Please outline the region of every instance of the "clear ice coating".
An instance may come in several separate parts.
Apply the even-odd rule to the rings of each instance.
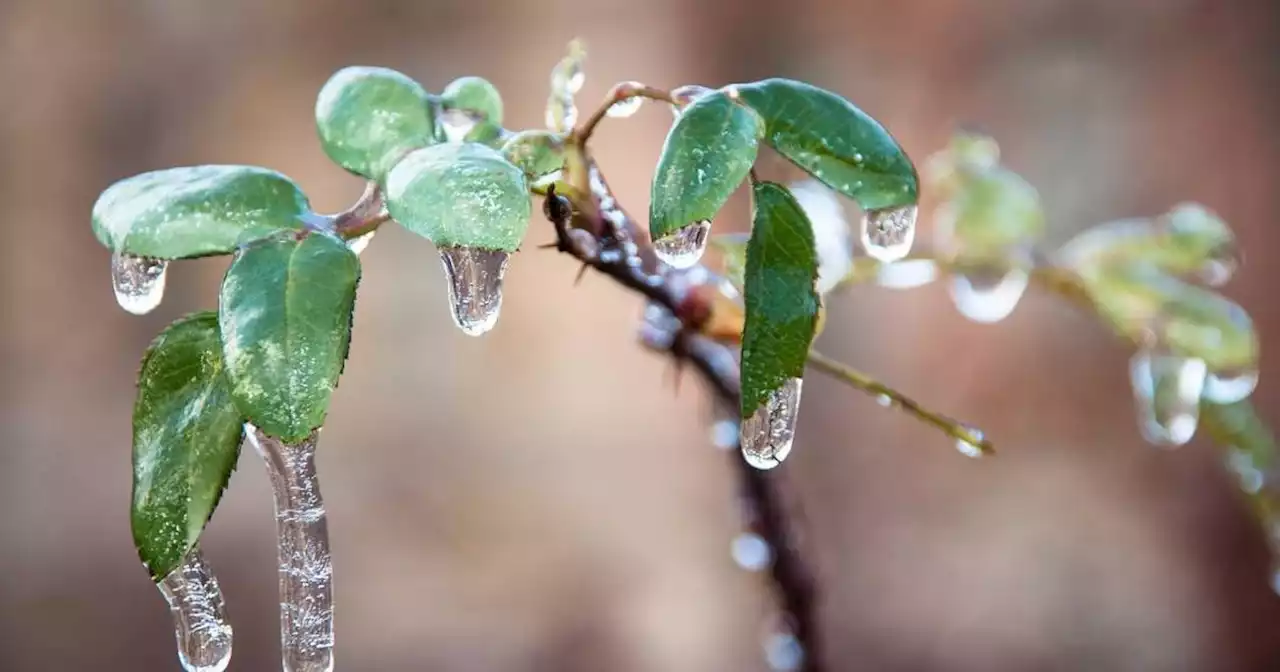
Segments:
[[[449,109],[441,112],[438,121],[447,141],[451,143],[459,143],[464,142],[465,138],[476,126],[476,119],[463,109]]]
[[[367,247],[376,234],[376,229],[347,241],[348,248],[357,256],[361,254]]]
[[[113,289],[118,303],[124,310],[136,315],[147,314],[161,303],[164,294],[166,273],[168,262],[165,260],[135,256],[115,251],[112,257],[111,265]]]
[[[654,241],[654,250],[659,259],[676,269],[692,268],[700,260],[708,244],[711,223],[705,220],[692,223]]]
[[[282,672],[328,672],[333,669],[334,632],[333,628],[332,567],[326,515],[315,467],[315,454],[319,430],[299,444],[287,444],[265,434],[250,424],[245,424],[245,434],[251,444],[264,460],[273,489],[279,544],[279,580],[281,619]]]
[[[607,116],[617,118],[625,118],[633,116],[642,106],[644,98],[640,96],[632,96],[615,102],[606,112]],[[637,82],[628,82],[624,84],[637,88],[644,85]]]
[[[794,635],[788,632],[778,632],[767,636],[764,646],[766,661],[771,670],[778,672],[793,672],[800,669],[803,664],[805,653],[803,647]]]
[[[1190,441],[1198,425],[1200,399],[1206,383],[1206,365],[1204,360],[1142,350],[1134,355],[1130,363],[1130,379],[1134,391],[1139,423],[1145,440],[1158,445],[1178,446]]]
[[[741,447],[744,458],[751,466],[763,470],[772,469],[785,460],[792,448],[798,415],[803,379],[791,378],[771,394],[764,404],[741,424]]]
[[[173,616],[179,660],[186,672],[221,672],[227,668],[232,654],[232,629],[227,619],[223,597],[217,581],[198,546],[190,551],[180,566],[159,582],[158,587],[168,603]]]
[[[439,250],[447,282],[451,310],[456,325],[467,335],[479,336],[491,330],[498,319],[502,303],[502,282],[510,256],[506,251],[464,247],[450,247]]]
[[[1258,384],[1259,374],[1257,370],[1246,370],[1230,372],[1214,372],[1207,374],[1202,397],[1212,402],[1220,404],[1228,404],[1240,401],[1250,396]]]
[[[684,85],[673,89],[670,93],[673,103],[671,108],[674,117],[679,117],[682,111],[682,108],[713,91],[713,89],[700,85],[692,84],[690,85]]]
[[[861,242],[868,255],[882,262],[893,262],[908,256],[914,242],[918,207],[914,205],[865,210],[862,222]]]
[[[752,532],[744,532],[735,537],[731,546],[731,554],[736,564],[746,571],[757,572],[766,569],[772,561],[772,550],[768,543],[762,537]]]
[[[949,289],[952,298],[959,312],[972,321],[982,323],[994,323],[1002,320],[1012,313],[1029,284],[1029,273],[1021,268],[1004,271],[975,271],[957,274],[952,278]]]

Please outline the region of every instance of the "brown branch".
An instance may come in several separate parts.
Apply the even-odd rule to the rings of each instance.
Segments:
[[[614,86],[601,104],[578,128],[573,131],[573,136],[578,145],[584,145],[593,133],[596,127],[614,104],[633,97],[640,97],[652,100],[676,104],[668,91],[633,82],[623,82]]]
[[[580,208],[550,187],[544,209],[557,234],[556,248],[649,300],[674,318],[677,325],[667,351],[682,364],[689,364],[704,379],[722,405],[735,413],[739,410],[740,381],[737,357],[732,347],[699,334],[700,314],[690,299],[693,295],[682,280],[687,272],[674,272],[658,264],[646,236],[618,204],[594,162],[584,153],[581,157],[589,174],[591,207]],[[801,671],[819,672],[823,669],[816,616],[816,580],[796,544],[777,482],[778,472],[757,470],[749,465],[735,449],[730,458],[740,493],[747,505],[750,527],[769,544],[773,558],[769,571],[781,605],[794,627],[792,634],[805,651]]]

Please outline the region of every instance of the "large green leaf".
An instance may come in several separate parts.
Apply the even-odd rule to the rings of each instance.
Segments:
[[[764,118],[765,140],[782,155],[834,189],[857,201],[862,208],[868,210],[916,204],[919,188],[915,167],[897,142],[880,123],[840,96],[815,86],[787,79],[769,79],[758,82],[727,87]]]
[[[341,69],[329,79],[319,93],[315,110],[317,130],[325,152],[334,162],[351,172],[372,179],[381,179],[394,163],[412,149],[428,145],[435,141],[435,123],[428,94],[414,79],[394,70],[377,67],[354,66]]]
[[[143,357],[133,418],[133,485],[131,519],[134,541],[143,562],[157,582],[176,568],[196,542],[213,512],[228,481],[238,456],[243,418],[232,401],[224,373],[217,316],[214,312],[202,312],[177,320],[159,335]]]
[[[312,233],[300,238],[290,236],[260,242],[241,251],[228,270],[221,288],[219,318],[226,368],[234,401],[245,416],[266,433],[286,441],[301,441],[322,424],[348,351],[356,288],[361,271],[357,257],[342,241],[323,233]]]
[[[186,258],[229,253],[239,246],[282,230],[302,228],[302,218],[311,211],[307,198],[290,179],[274,171],[259,167],[210,165],[174,168],[141,174],[115,183],[101,194],[93,209],[92,226],[98,239],[111,250],[132,255],[165,259]]]
[[[743,333],[741,413],[744,418],[751,416],[772,394],[791,378],[801,378],[817,323],[820,300],[815,288],[818,262],[811,226],[800,205],[784,186],[762,181],[753,187],[754,217],[752,234],[748,243],[745,273],[746,320]]]
[[[467,112],[475,118],[474,125],[464,137],[466,141],[488,143],[494,139],[502,132],[503,110],[503,102],[500,94],[494,85],[484,78],[473,76],[465,76],[457,79],[447,85],[441,95],[441,102],[445,108]]]
[[[393,169],[386,179],[386,198],[389,214],[406,228],[429,239],[438,247],[468,247],[488,250],[515,251],[521,243],[532,212],[531,200],[524,172],[491,148],[475,143],[444,143],[415,151]]]
[[[700,98],[682,112],[667,136],[652,184],[650,211],[650,233],[657,240],[685,226],[701,221],[709,221],[723,206],[733,192],[747,176],[757,156],[759,139],[765,130],[760,117],[722,92],[716,92]]]
[[[528,179],[535,180],[563,168],[565,161],[565,143],[563,134],[542,130],[533,129],[519,132],[507,139],[501,150],[504,157],[523,171]]]

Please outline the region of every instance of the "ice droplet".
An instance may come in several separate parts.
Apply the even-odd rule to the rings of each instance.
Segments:
[[[221,672],[227,668],[232,654],[232,629],[226,617],[224,600],[217,581],[197,545],[188,553],[182,564],[163,579],[158,586],[169,605],[173,617],[179,659],[186,672]]]
[[[462,143],[475,127],[477,122],[467,111],[459,109],[445,109],[439,116],[439,123],[448,143]]]
[[[740,426],[737,421],[728,419],[715,422],[711,428],[711,441],[714,447],[723,450],[729,450],[737,447],[740,435]]]
[[[112,256],[111,266],[113,287],[118,304],[129,313],[140,315],[148,313],[160,304],[164,295],[166,273],[168,262],[164,260],[137,256],[116,252]]]
[[[792,448],[798,415],[803,379],[791,378],[771,394],[762,406],[755,411],[751,417],[743,421],[741,427],[741,446],[744,459],[755,468],[765,470],[774,468],[786,459]]]
[[[684,226],[654,242],[654,250],[659,259],[676,269],[683,269],[691,267],[700,260],[707,246],[711,227],[710,222],[703,220]]]
[[[272,486],[278,535],[279,581],[281,620],[282,672],[330,672],[333,668],[332,650],[334,646],[332,568],[326,513],[320,491],[314,460],[320,429],[298,444],[289,444],[269,436],[247,422],[244,428],[248,441],[264,460]]]
[[[1206,382],[1206,363],[1201,359],[1154,353],[1144,350],[1134,355],[1130,363],[1130,376],[1135,398],[1140,428],[1146,440],[1157,445],[1178,446],[1187,443],[1195,433],[1198,423],[1200,399]]]
[[[575,94],[579,92],[585,83],[585,73],[580,61],[573,61],[565,64],[564,68],[559,68],[553,73],[552,86],[556,90],[565,92],[569,94]]]
[[[910,289],[924,286],[936,280],[939,274],[936,262],[931,259],[912,259],[893,263],[880,265],[877,271],[876,282],[878,286],[891,289]]]
[[[970,427],[964,427],[967,429],[974,441],[963,438],[958,438],[955,443],[956,450],[967,457],[978,459],[983,457],[983,452],[980,444],[985,438],[984,433],[980,430]]]
[[[1253,458],[1248,452],[1235,448],[1231,448],[1226,459],[1228,469],[1235,474],[1242,490],[1249,494],[1258,494],[1265,484],[1265,476],[1261,470],[1257,468]]]
[[[352,252],[358,256],[363,252],[374,237],[376,229],[347,241],[347,245]]]
[[[612,105],[606,112],[607,116],[615,118],[625,118],[633,116],[642,106],[645,99],[637,94],[620,100]],[[628,82],[623,85],[629,85],[633,88],[639,88],[644,86],[638,82]]]
[[[456,325],[467,335],[480,336],[493,328],[499,316],[502,302],[502,282],[510,256],[506,251],[464,247],[450,247],[439,250],[447,281],[451,311]]]
[[[886,394],[880,394],[875,398],[878,404],[883,407],[891,407],[894,403],[893,399],[890,395]]]
[[[918,208],[914,205],[865,210],[862,222],[861,241],[868,255],[882,262],[892,262],[906,257],[913,245],[915,234]]]
[[[1212,402],[1220,404],[1228,404],[1238,402],[1250,396],[1256,387],[1259,379],[1259,374],[1257,370],[1245,370],[1229,372],[1215,372],[1207,374],[1202,397]]]
[[[764,644],[765,656],[770,669],[779,672],[793,672],[800,669],[803,663],[805,654],[803,647],[792,633],[785,632],[778,632],[768,636]]]
[[[731,546],[731,554],[736,564],[746,571],[756,572],[766,569],[772,561],[772,550],[768,543],[760,536],[752,532],[745,532],[735,537]]]
[[[994,323],[1002,320],[1012,313],[1027,288],[1029,281],[1029,274],[1023,269],[1014,268],[1006,271],[991,271],[981,270],[962,273],[953,276],[949,290],[959,312],[972,321],[982,323]]]

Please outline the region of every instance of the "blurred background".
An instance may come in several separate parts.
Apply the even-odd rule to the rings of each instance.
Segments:
[[[1052,244],[1099,220],[1163,212],[1178,200],[1202,200],[1236,227],[1247,261],[1226,292],[1251,311],[1268,353],[1280,352],[1275,265],[1280,96],[1280,4],[1207,0],[1039,0],[596,2],[251,0],[5,0],[0,3],[0,197],[10,237],[0,254],[0,670],[177,670],[167,608],[136,559],[128,529],[130,419],[136,363],[151,337],[176,316],[214,305],[225,258],[181,263],[171,269],[165,303],[143,319],[117,308],[108,283],[108,253],[90,235],[89,209],[110,182],[149,169],[197,163],[260,163],[295,177],[322,212],[345,208],[362,186],[324,158],[311,123],[315,93],[333,71],[348,63],[396,67],[437,91],[459,74],[487,76],[504,92],[509,127],[541,126],[549,70],[574,35],[585,39],[590,56],[580,105],[590,107],[619,79],[670,87],[789,75],[837,90],[883,121],[918,160],[943,145],[956,125],[978,126],[1001,141],[1006,162],[1038,186],[1050,212]],[[553,236],[540,220],[510,270],[502,322],[484,339],[465,338],[451,323],[437,257],[428,243],[391,226],[367,250],[351,358],[333,405],[319,457],[335,552],[340,670],[716,671],[765,669],[759,650],[772,604],[763,576],[738,569],[728,551],[739,526],[728,459],[707,438],[714,408],[693,378],[673,392],[668,362],[636,345],[639,300],[596,275],[574,288],[571,260],[531,248]],[[826,660],[832,670],[1280,670],[1280,599],[1267,589],[1265,546],[1215,448],[1202,439],[1174,452],[1144,445],[1133,416],[1124,347],[1090,317],[1033,290],[1005,323],[983,327],[960,318],[941,284],[908,292],[860,288],[837,300],[819,347],[974,425],[999,442],[998,460],[966,460],[933,430],[831,381],[810,376],[795,453],[780,471],[819,579]],[[248,450],[202,543],[226,593],[237,640],[231,670],[279,669],[274,527],[264,469]],[[641,214],[670,113],[651,104],[631,120],[606,122],[595,151],[628,209]],[[1256,401],[1263,418],[1280,422],[1280,358],[1266,354]],[[747,203],[739,198],[718,226],[743,226]]]

